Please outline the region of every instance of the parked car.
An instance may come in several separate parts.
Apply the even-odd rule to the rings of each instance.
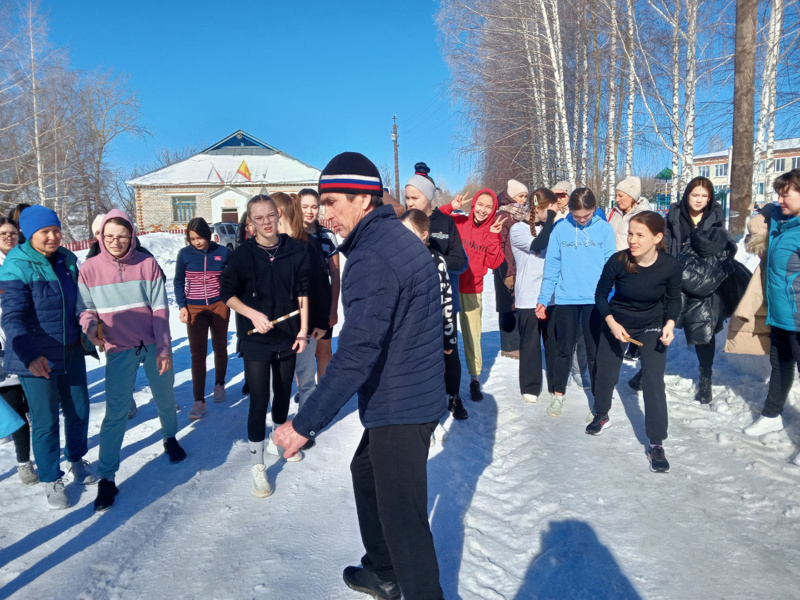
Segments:
[[[236,223],[225,222],[223,223],[216,223],[211,226],[211,240],[227,248],[232,251],[237,247],[237,231],[238,227]]]

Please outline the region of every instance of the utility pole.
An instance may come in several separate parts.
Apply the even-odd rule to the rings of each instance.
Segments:
[[[396,114],[393,118],[394,123],[393,126],[391,139],[392,139],[394,147],[395,186],[395,191],[394,195],[396,200],[399,202],[401,201],[399,193],[399,173],[398,150],[398,139],[396,118]]]
[[[735,61],[733,132],[730,172],[730,206],[731,212],[729,232],[737,238],[742,235],[751,202],[754,153],[754,105],[755,87],[754,82],[755,66],[757,16],[758,0],[736,0]]]

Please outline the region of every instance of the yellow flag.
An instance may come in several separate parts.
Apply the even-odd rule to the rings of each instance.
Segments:
[[[240,166],[237,171],[237,173],[242,175],[247,181],[251,181],[251,174],[245,160],[243,160]]]

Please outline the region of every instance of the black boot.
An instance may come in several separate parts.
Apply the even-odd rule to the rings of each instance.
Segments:
[[[477,380],[471,380],[470,385],[470,396],[472,401],[480,401],[484,399],[481,389],[480,382]]]
[[[343,574],[343,581],[352,589],[370,595],[374,598],[381,600],[401,600],[401,591],[398,583],[385,581],[379,578],[374,572],[362,567],[349,566],[344,569]]]
[[[449,410],[453,415],[454,419],[459,420],[463,420],[468,418],[468,414],[459,395],[456,395],[449,398]]]
[[[94,503],[94,510],[98,512],[104,511],[110,508],[114,503],[115,496],[118,494],[118,489],[115,484],[115,482],[102,478],[98,483],[98,493]]]
[[[175,437],[169,437],[164,442],[164,446],[165,452],[168,456],[171,463],[178,463],[182,461],[187,457],[186,453],[177,441]]]
[[[712,392],[711,369],[705,369],[701,368],[700,373],[695,400],[703,404],[709,404],[712,400]]]

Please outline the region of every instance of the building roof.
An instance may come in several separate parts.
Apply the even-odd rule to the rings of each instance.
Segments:
[[[196,155],[184,160],[151,172],[126,182],[128,185],[138,187],[176,185],[224,185],[228,184],[275,185],[317,185],[321,171],[263,142],[241,130],[239,130],[217,142]],[[250,173],[250,182],[242,174],[237,173],[244,160]]]
[[[788,138],[774,141],[773,147],[773,151],[777,152],[777,151],[797,149],[800,150],[800,137],[793,138]],[[693,160],[699,160],[717,158],[727,158],[729,152],[729,148],[704,154],[695,155]],[[762,147],[762,152],[765,151]]]

